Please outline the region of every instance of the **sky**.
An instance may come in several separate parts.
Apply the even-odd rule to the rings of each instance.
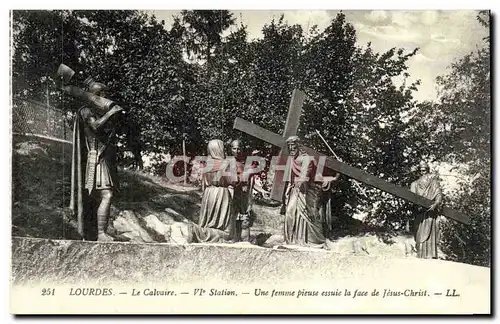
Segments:
[[[452,62],[477,48],[482,43],[482,39],[489,34],[488,30],[480,25],[476,19],[477,11],[440,10],[426,11],[408,11],[394,10],[390,11],[356,10],[354,11],[344,11],[348,22],[356,28],[358,45],[365,45],[370,41],[374,50],[378,52],[384,52],[393,47],[404,48],[409,52],[418,47],[417,55],[410,59],[408,63],[410,76],[410,81],[421,79],[419,91],[414,94],[416,100],[433,100],[437,98],[435,86],[435,80],[437,76],[444,75]],[[246,11],[231,11],[236,19],[236,25],[242,23],[248,26],[249,38],[253,39],[262,37],[262,27],[274,18],[279,18],[283,12],[285,21],[291,24],[300,23],[306,31],[309,26],[317,25],[322,30],[329,25],[331,21],[337,14],[339,10],[292,10],[280,11],[258,10],[248,10]],[[151,12],[158,18],[165,20],[168,27],[173,21],[173,17],[181,11],[162,11],[156,10]]]

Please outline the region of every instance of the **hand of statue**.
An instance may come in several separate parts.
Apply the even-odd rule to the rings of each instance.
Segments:
[[[123,108],[119,107],[121,106],[116,105],[112,107],[109,111],[110,114],[114,114],[119,112],[123,112]]]
[[[331,189],[331,186],[332,182],[330,181],[323,181],[322,185],[322,189],[323,191],[327,191]]]
[[[326,176],[328,177],[323,177],[322,188],[323,191],[328,191],[333,188],[334,183],[338,180],[339,176],[338,172],[336,177]]]
[[[431,211],[435,210],[438,205],[438,203],[433,203],[429,208],[427,211]]]

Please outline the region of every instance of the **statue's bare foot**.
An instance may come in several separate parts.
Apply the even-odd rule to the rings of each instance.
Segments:
[[[102,233],[98,235],[98,237],[97,241],[102,242],[111,242],[115,240],[112,237],[105,233]]]
[[[329,250],[330,251],[334,249],[334,246],[332,241],[328,239],[326,239],[324,244],[324,248],[325,250]]]

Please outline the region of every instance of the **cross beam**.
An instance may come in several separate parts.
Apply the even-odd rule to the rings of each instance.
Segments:
[[[301,91],[297,89],[294,89],[290,103],[285,127],[282,138],[283,138],[283,144],[279,145],[281,149],[278,157],[277,164],[280,165],[285,164],[289,154],[287,147],[284,142],[288,137],[296,135],[299,124],[302,107],[304,100],[305,94]],[[285,188],[284,174],[284,170],[276,170],[271,191],[271,198],[278,201],[282,199]]]
[[[421,206],[429,208],[433,203],[433,201],[416,194],[405,188],[386,181],[354,167],[330,157],[326,157],[325,167],[334,170],[346,176],[393,195]],[[234,124],[234,128],[269,143],[282,148],[285,146],[285,138],[240,118],[236,118]],[[466,224],[470,224],[470,218],[466,215],[443,205],[442,211],[443,215],[462,223]],[[302,146],[302,148],[308,155],[318,157],[323,155],[310,148]]]

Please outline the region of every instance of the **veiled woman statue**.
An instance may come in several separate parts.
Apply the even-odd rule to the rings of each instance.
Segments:
[[[224,152],[224,145],[221,140],[215,139],[208,142],[208,152],[209,158],[207,162],[207,170],[202,175],[202,185],[203,193],[199,220],[198,225],[204,228],[210,228],[224,231],[228,230],[231,220],[231,215],[232,195],[230,189],[233,183],[231,176],[224,175],[228,165],[226,160],[226,156]]]

